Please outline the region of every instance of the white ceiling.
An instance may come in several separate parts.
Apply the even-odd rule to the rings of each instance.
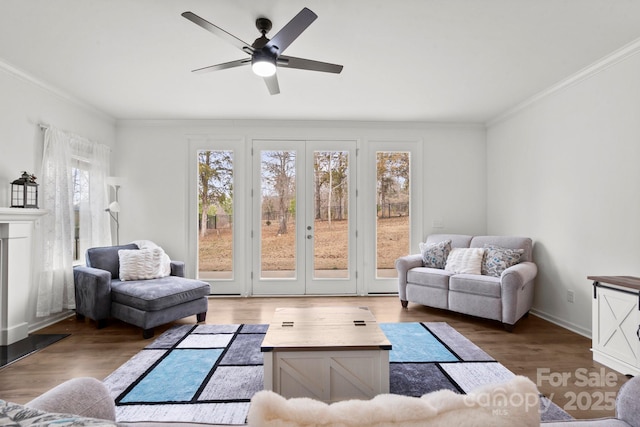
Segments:
[[[138,0],[0,0],[0,60],[98,108],[116,119],[242,119],[385,120],[456,122],[484,122],[640,37],[640,0],[383,0]],[[273,21],[272,36],[306,5],[320,17],[288,48],[284,54],[345,65],[341,75],[279,68],[280,95],[270,96],[263,81],[246,67],[196,75],[189,70],[246,57],[238,49],[180,16],[182,12],[190,10],[250,44],[259,35],[254,24],[256,17],[265,16]]]

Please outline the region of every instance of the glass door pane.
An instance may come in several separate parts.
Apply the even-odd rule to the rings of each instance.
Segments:
[[[313,243],[313,279],[344,278],[349,278],[349,155],[349,151],[313,151],[314,174],[313,181],[314,185],[313,198],[314,212]]]
[[[377,172],[376,187],[376,207],[377,211],[376,224],[376,278],[388,278],[397,277],[397,272],[395,268],[395,259],[408,254],[410,246],[410,169],[410,153],[397,151],[377,151],[376,156],[376,168]]]
[[[261,217],[260,226],[260,278],[295,279],[297,274],[296,265],[296,233],[296,152],[285,150],[265,150],[260,152],[260,213]]]
[[[198,160],[198,279],[206,280],[233,279],[233,211],[234,207],[233,178],[233,150],[198,150]]]

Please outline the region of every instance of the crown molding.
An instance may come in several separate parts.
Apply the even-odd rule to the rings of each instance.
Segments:
[[[626,60],[640,53],[640,39],[637,39],[632,42],[618,49],[592,64],[527,99],[504,112],[492,119],[486,122],[487,129],[511,117],[533,105],[563,90],[588,79],[606,70],[610,67]]]
[[[102,118],[115,124],[116,119],[92,105],[30,74],[25,71],[18,68],[0,58],[0,70],[11,76],[29,84],[37,88],[55,96],[64,101],[73,104],[101,117]]]
[[[280,119],[199,119],[117,119],[118,128],[137,127],[172,127],[179,126],[196,128],[217,127],[232,127],[253,128],[259,127],[270,128],[278,127],[297,128],[304,128],[349,129],[363,128],[370,129],[383,129],[396,127],[413,130],[448,129],[485,129],[485,124],[481,122],[439,122],[417,121],[389,121],[333,120],[329,119],[323,120],[302,120]]]

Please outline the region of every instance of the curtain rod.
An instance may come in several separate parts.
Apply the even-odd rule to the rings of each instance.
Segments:
[[[51,127],[49,124],[43,123],[39,123],[38,125],[42,132],[50,128]],[[112,148],[107,146],[107,147],[109,150],[109,152],[111,152],[113,151]],[[89,140],[86,138],[85,138],[85,139]],[[95,141],[90,141],[93,142]]]

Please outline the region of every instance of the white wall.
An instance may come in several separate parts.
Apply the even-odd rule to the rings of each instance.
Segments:
[[[23,169],[40,176],[43,141],[43,134],[38,125],[44,123],[81,135],[112,147],[112,172],[126,180],[120,191],[121,213],[121,242],[144,238],[157,241],[175,258],[188,260],[188,240],[186,235],[188,135],[232,136],[250,141],[255,138],[294,138],[307,139],[324,138],[357,139],[363,144],[370,140],[422,141],[424,157],[414,164],[423,169],[424,199],[423,233],[440,232],[483,233],[486,225],[485,156],[485,132],[481,125],[446,125],[415,123],[396,123],[205,121],[118,122],[78,100],[57,89],[0,61],[0,183],[0,206],[9,206],[9,182],[17,178]],[[35,330],[55,320],[57,316],[37,319],[33,313],[30,318],[30,330]],[[30,312],[35,313],[36,299],[35,285],[28,286]],[[441,222],[445,228],[431,229],[434,221]],[[37,252],[34,262],[39,263]]]
[[[68,131],[73,132],[113,147],[115,139],[115,121],[57,90],[7,65],[0,62],[0,124],[0,207],[10,206],[9,183],[19,177],[23,169],[40,177],[44,133],[39,129],[38,123],[46,123]],[[32,284],[23,290],[29,293],[29,304],[31,316],[29,322],[31,330],[49,322],[52,319],[35,317],[36,298],[36,287]],[[37,262],[38,253],[35,257]]]
[[[124,177],[128,183],[120,190],[121,212],[121,242],[142,239],[154,240],[174,258],[194,262],[188,259],[187,217],[188,135],[206,135],[242,140],[249,145],[253,139],[339,139],[359,140],[364,150],[368,141],[380,140],[421,141],[423,157],[414,163],[414,167],[422,168],[424,195],[423,233],[450,232],[481,234],[486,231],[486,195],[485,128],[478,125],[448,125],[408,123],[242,121],[122,121],[118,123],[115,173]],[[444,228],[431,229],[435,220],[443,222]]]
[[[587,275],[640,275],[640,92],[640,55],[630,55],[619,62],[611,61],[594,66],[593,73],[541,98],[524,109],[490,126],[487,131],[487,176],[488,232],[494,234],[513,234],[529,236],[534,239],[534,257],[539,266],[534,309],[542,316],[588,336],[591,332],[592,281],[587,280]],[[567,303],[567,290],[575,291],[575,303]]]

